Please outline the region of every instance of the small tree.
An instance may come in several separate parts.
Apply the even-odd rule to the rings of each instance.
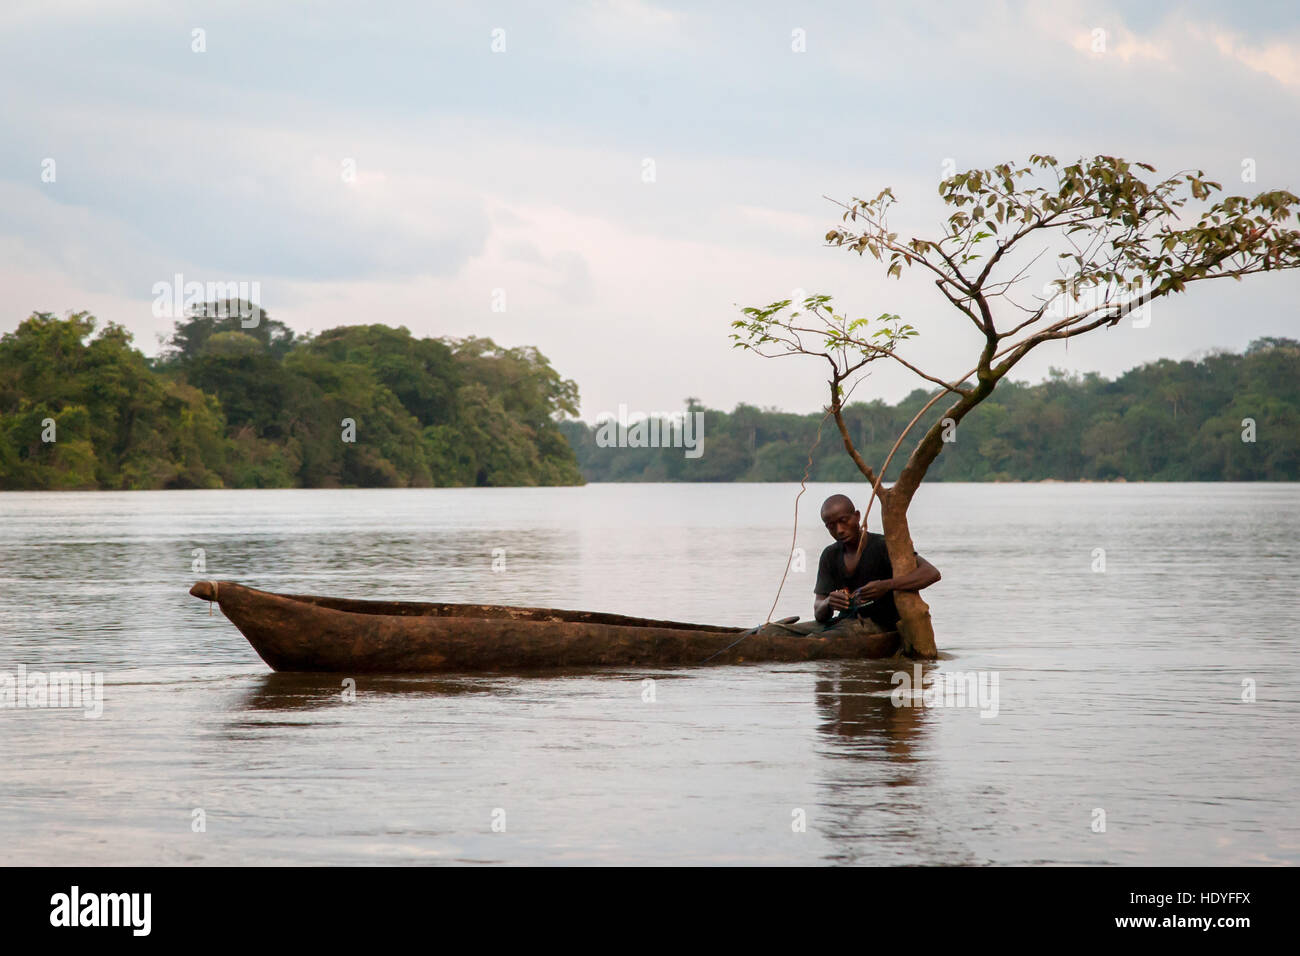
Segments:
[[[767,355],[824,354],[804,348],[802,336],[831,327],[844,330],[825,342],[826,351],[842,355],[850,375],[872,358],[891,357],[941,388],[895,443],[895,450],[924,413],[947,394],[954,400],[916,441],[896,482],[886,489],[870,465],[858,454],[842,415],[845,376],[832,375],[829,414],[836,420],[845,448],[880,499],[882,522],[892,565],[899,575],[915,569],[907,512],[916,491],[944,445],[944,436],[992,392],[999,381],[1036,346],[1112,326],[1157,299],[1183,291],[1192,282],[1300,267],[1300,231],[1286,228],[1300,198],[1284,190],[1207,201],[1222,187],[1197,170],[1156,180],[1152,166],[1102,155],[1062,167],[1054,157],[1034,154],[1024,166],[1009,163],[959,173],[939,183],[940,197],[954,209],[938,238],[902,240],[888,228],[888,213],[896,198],[888,187],[872,199],[841,203],[845,225],[827,232],[827,245],[872,254],[890,276],[901,278],[905,270],[921,267],[950,306],[978,331],[979,353],[970,371],[951,382],[931,375],[895,353],[895,347],[909,338],[897,316],[881,316],[882,328],[867,336],[865,319],[847,322],[828,311],[829,296],[811,296],[803,303],[807,313],[784,314],[790,301],[742,310],[747,318],[733,322],[735,344]],[[928,606],[916,591],[895,594],[905,651],[923,658],[937,655]],[[1054,251],[1055,277],[1042,283],[1040,260]],[[1203,204],[1194,226],[1183,207],[1193,200]],[[1019,303],[1027,289],[1033,302]]]

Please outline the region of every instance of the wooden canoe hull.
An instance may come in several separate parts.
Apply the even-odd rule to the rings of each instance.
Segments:
[[[229,582],[200,581],[189,591],[195,597],[216,602],[265,662],[276,671],[356,673],[421,673],[569,669],[610,666],[671,666],[771,661],[786,662],[826,659],[866,659],[892,656],[899,648],[898,634],[891,631],[852,637],[748,636],[728,649],[744,629],[649,620],[595,612],[479,605],[368,601],[271,593]]]

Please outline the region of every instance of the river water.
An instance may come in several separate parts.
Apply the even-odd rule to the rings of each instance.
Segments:
[[[350,702],[336,676],[273,675],[230,622],[186,592],[196,578],[229,579],[272,590],[390,599],[464,601],[593,609],[714,624],[753,624],[767,617],[790,547],[795,487],[787,485],[603,485],[558,489],[319,490],[0,494],[0,672],[94,671],[104,678],[102,717],[71,709],[0,709],[0,835],[7,863],[98,864],[650,863],[745,864],[1267,864],[1300,862],[1297,750],[1300,711],[1299,484],[935,484],[922,489],[911,520],[917,549],[945,575],[927,594],[944,659],[920,669],[931,706],[895,706],[895,662],[839,662],[552,674],[361,678]],[[821,499],[841,487],[811,486],[800,506],[799,553],[776,614],[809,616],[817,556],[829,539],[816,518]],[[950,706],[932,690],[959,672],[985,680],[983,706]]]

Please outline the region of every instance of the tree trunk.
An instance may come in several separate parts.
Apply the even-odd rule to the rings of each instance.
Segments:
[[[897,626],[902,640],[902,651],[909,656],[930,659],[938,657],[929,606],[917,591],[896,591],[893,596],[900,618]],[[894,576],[910,573],[917,567],[907,517],[907,507],[911,500],[890,495],[882,488],[882,525]]]
[[[932,425],[913,450],[898,479],[888,490],[881,493],[882,525],[894,575],[905,574],[915,569],[916,563],[907,515],[912,500],[930,466],[943,449],[944,421],[958,422],[993,390],[996,378],[981,372],[979,384],[973,391],[954,404]],[[898,625],[903,652],[911,656],[933,659],[938,656],[929,606],[917,591],[894,592],[895,602],[900,618]]]
[[[893,575],[908,574],[917,567],[906,512],[930,465],[943,449],[944,421],[958,422],[993,390],[999,376],[983,367],[991,357],[997,341],[990,339],[982,359],[978,385],[947,409],[943,417],[932,425],[913,450],[897,481],[887,489],[882,484],[890,462],[886,460],[879,480],[853,445],[839,403],[839,379],[831,383],[832,401],[831,406],[847,452],[865,477],[877,487],[877,496],[881,503],[881,519]],[[902,642],[902,651],[910,656],[933,659],[938,656],[929,607],[917,591],[895,591],[895,604],[900,616],[898,628]],[[905,435],[927,409],[927,404],[900,437],[889,455],[891,459]],[[846,557],[846,568],[852,573],[853,568]]]

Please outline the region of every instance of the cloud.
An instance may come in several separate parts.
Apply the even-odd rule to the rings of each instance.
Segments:
[[[1223,55],[1237,60],[1253,70],[1267,75],[1293,91],[1300,91],[1300,42],[1277,40],[1262,46],[1248,44],[1237,35],[1225,32],[1205,30],[1212,35],[1216,46]]]
[[[681,24],[685,18],[684,13],[639,0],[595,0],[591,5],[594,21],[607,25],[615,25],[637,29],[674,27]]]
[[[941,375],[966,371],[969,333],[921,278],[885,283],[875,263],[822,244],[841,211],[822,196],[845,200],[894,186],[899,232],[932,235],[944,212],[933,188],[946,158],[967,169],[1046,150],[1066,159],[1104,151],[1173,168],[1202,168],[1231,189],[1244,157],[1256,158],[1262,188],[1300,188],[1300,130],[1276,119],[1296,88],[1296,33],[1283,8],[1251,18],[1190,0],[1191,18],[1141,5],[1001,3],[944,9],[877,4],[792,8],[774,3],[704,7],[633,2],[542,8],[507,4],[482,13],[421,5],[358,17],[339,2],[305,24],[298,14],[248,3],[207,8],[208,54],[189,52],[190,19],[147,3],[119,3],[104,15],[69,1],[6,8],[0,44],[0,80],[12,94],[0,102],[0,272],[11,311],[0,316],[0,329],[11,328],[29,311],[91,307],[136,329],[146,349],[164,328],[148,314],[151,284],[179,272],[198,280],[260,280],[270,314],[302,330],[353,322],[403,323],[419,334],[489,335],[508,345],[535,344],[583,388],[584,409],[675,408],[688,393],[725,408],[739,401],[809,410],[824,401],[819,371],[733,352],[727,335],[737,307],[788,298],[795,288],[835,295],[838,307],[859,316],[898,311],[922,330],[915,354]],[[1284,333],[1295,281],[1286,275],[1171,300],[1146,330],[1078,340],[1016,370],[1027,378],[1054,364],[1114,373],[1142,360]],[[915,385],[906,371],[877,372],[869,394],[894,399]],[[490,54],[490,29],[509,30],[509,53]],[[58,183],[39,182],[40,158],[58,158]],[[1107,30],[1107,53],[1091,53],[1091,30]],[[808,53],[791,50],[793,28],[807,29]],[[657,182],[641,182],[642,158],[655,159]],[[507,291],[507,312],[493,312],[493,289]]]
[[[1099,26],[1075,35],[1071,45],[1079,52],[1096,56],[1114,56],[1126,63],[1136,59],[1164,63],[1170,59],[1170,53],[1162,43],[1143,39],[1122,26],[1111,30]]]

